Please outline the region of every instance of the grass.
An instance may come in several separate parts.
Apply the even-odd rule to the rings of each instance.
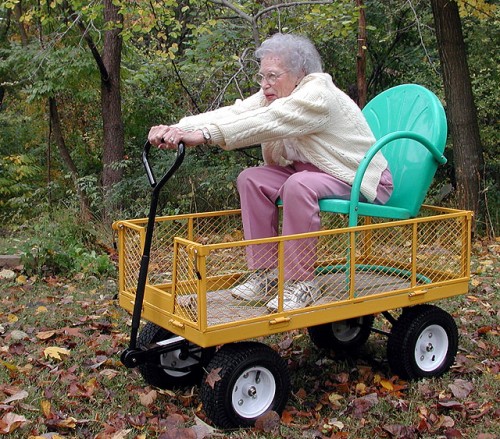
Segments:
[[[500,247],[498,242],[477,242],[474,247],[473,276],[469,293],[437,304],[455,316],[460,332],[459,352],[453,369],[443,377],[405,383],[392,375],[385,357],[385,337],[374,333],[357,355],[343,356],[318,350],[310,341],[305,330],[286,333],[264,340],[287,360],[292,376],[292,394],[280,422],[261,425],[253,429],[222,431],[211,428],[199,400],[197,387],[173,391],[154,389],[145,383],[137,370],[125,368],[119,361],[119,354],[128,344],[130,317],[116,303],[114,282],[82,277],[33,279],[19,277],[15,282],[0,281],[0,432],[11,438],[166,438],[170,437],[265,438],[417,438],[455,437],[491,439],[500,437],[500,352],[499,323]]]

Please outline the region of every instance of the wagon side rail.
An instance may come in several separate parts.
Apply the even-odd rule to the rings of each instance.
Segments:
[[[470,242],[471,212],[453,210],[433,211],[431,206],[430,215],[408,220],[371,224],[349,228],[331,229],[313,233],[248,241],[234,240],[206,244],[181,237],[174,237],[171,277],[168,282],[147,285],[144,312],[145,318],[202,346],[212,345],[364,315],[441,299],[467,292],[470,275]],[[283,295],[284,246],[286,242],[293,239],[305,240],[311,238],[318,239],[316,276],[321,284],[322,296],[312,305],[298,310],[269,312],[264,303],[244,303],[235,301],[230,294],[230,288],[242,281],[247,273],[245,255],[249,245],[262,246],[273,244],[278,247],[278,294]],[[132,301],[133,293],[128,291],[128,300]]]

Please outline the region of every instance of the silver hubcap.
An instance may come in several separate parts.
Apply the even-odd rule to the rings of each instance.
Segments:
[[[445,359],[449,348],[449,341],[446,331],[440,325],[431,325],[423,330],[417,341],[414,354],[416,363],[421,370],[428,372],[430,372],[439,368]]]
[[[273,402],[276,391],[276,382],[273,375],[267,368],[261,367],[252,367],[241,374],[238,378],[233,388],[232,397],[232,404],[233,408],[238,415],[244,418],[255,418],[267,411]]]

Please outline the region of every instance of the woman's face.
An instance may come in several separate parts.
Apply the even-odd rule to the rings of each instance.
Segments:
[[[290,95],[302,78],[290,72],[282,62],[281,58],[274,56],[268,56],[261,59],[259,74],[262,75],[260,85],[268,102],[272,102],[279,98],[285,97]]]

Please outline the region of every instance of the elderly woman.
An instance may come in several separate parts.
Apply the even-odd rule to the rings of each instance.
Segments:
[[[260,68],[257,78],[261,88],[259,92],[232,105],[198,115],[185,117],[178,124],[170,126],[162,125],[151,127],[148,141],[161,148],[174,149],[181,140],[187,146],[202,144],[216,144],[228,151],[261,143],[264,165],[244,170],[238,177],[237,185],[240,197],[245,240],[272,237],[278,234],[278,209],[275,203],[280,197],[283,203],[282,234],[287,235],[317,231],[321,228],[318,201],[322,198],[349,198],[356,170],[363,156],[375,141],[374,137],[361,111],[349,97],[335,86],[330,75],[323,73],[321,59],[314,45],[305,37],[288,34],[276,34],[262,43],[255,53],[260,62]],[[285,268],[284,309],[292,309],[309,306],[321,293],[314,280],[315,239],[287,240],[285,247]],[[255,271],[244,282],[232,289],[233,296],[242,300],[267,302],[267,308],[277,310],[277,269],[276,244],[248,245],[247,255],[249,268]],[[392,179],[385,158],[379,153],[369,166],[361,187],[361,199],[384,205],[392,193]]]

